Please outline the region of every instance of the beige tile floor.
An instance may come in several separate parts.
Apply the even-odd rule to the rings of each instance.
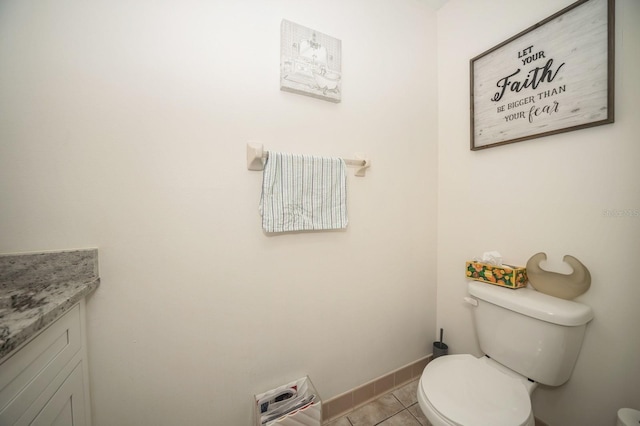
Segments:
[[[341,417],[324,424],[325,426],[432,426],[422,412],[417,402],[417,393],[418,379],[384,395],[373,401]]]

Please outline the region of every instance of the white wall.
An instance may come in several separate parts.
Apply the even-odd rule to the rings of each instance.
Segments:
[[[577,299],[593,307],[596,317],[588,326],[583,348],[573,375],[567,384],[556,389],[541,387],[535,391],[533,405],[536,416],[554,426],[613,425],[618,407],[640,407],[640,334],[637,329],[640,319],[640,287],[634,267],[640,255],[640,217],[604,217],[604,209],[640,209],[640,156],[638,108],[640,89],[637,73],[640,63],[640,27],[640,1],[618,0],[616,4],[616,122],[612,124],[474,152],[469,151],[469,59],[479,54],[573,2],[569,0],[450,0],[438,13],[439,124],[438,263],[438,327],[444,327],[452,351],[481,353],[473,336],[469,307],[462,302],[467,287],[463,272],[465,261],[488,250],[499,250],[509,262],[524,264],[532,254],[542,251],[548,254],[547,269],[566,273],[571,270],[561,262],[565,253],[577,257],[591,270],[592,288]]]
[[[89,348],[94,425],[250,425],[253,395],[309,373],[323,398],[329,398],[428,354],[435,323],[436,208],[436,13],[416,0],[244,1],[26,1],[0,1],[0,253],[98,246],[102,284],[88,302]],[[265,236],[257,210],[262,173],[246,171],[245,142],[260,139],[267,149],[348,157],[359,151],[369,155],[374,165],[363,179],[348,176],[350,226],[347,231]],[[343,40],[343,103],[335,104],[279,91],[280,20],[286,18]]]
[[[452,352],[477,352],[468,309],[461,300],[465,293],[464,261],[489,249],[499,249],[511,262],[524,263],[535,251],[549,254],[548,268],[564,272],[560,257],[571,253],[592,270],[593,287],[579,299],[595,310],[573,378],[560,389],[536,389],[534,411],[551,425],[613,424],[616,409],[640,401],[638,311],[634,304],[640,295],[633,268],[640,251],[640,219],[632,217],[606,218],[603,209],[640,209],[636,101],[640,96],[637,78],[640,2],[617,0],[616,123],[477,152],[468,151],[468,60],[573,1],[450,0],[436,16],[428,7],[418,1],[215,1],[152,2],[0,1],[0,253],[98,246],[103,284],[88,302],[93,410],[95,425],[178,424],[250,424],[251,394],[309,373],[325,399],[427,354],[435,332],[436,195],[438,208],[438,327],[444,327]],[[360,151],[368,153],[374,164],[366,178],[349,177],[350,225],[348,231],[266,237],[260,229],[257,208],[261,175],[245,169],[244,150],[248,139],[261,139],[269,149],[349,157]],[[279,25],[283,17],[343,39],[343,102],[339,105],[278,91]],[[497,209],[492,194],[522,195],[499,198]]]

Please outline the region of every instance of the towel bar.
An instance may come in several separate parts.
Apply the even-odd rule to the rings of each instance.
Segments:
[[[260,171],[264,169],[264,162],[268,157],[268,152],[263,150],[263,144],[255,142],[249,142],[247,145],[247,170]],[[354,175],[361,177],[365,176],[366,170],[371,165],[371,161],[366,158],[359,158],[357,159],[343,159],[348,166],[358,167]]]

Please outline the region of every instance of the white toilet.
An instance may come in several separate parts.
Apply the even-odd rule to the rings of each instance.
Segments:
[[[627,408],[623,408],[618,411],[617,420],[617,426],[636,426],[640,425],[640,411],[638,410]]]
[[[417,394],[420,407],[433,426],[535,426],[530,397],[538,383],[557,387],[569,379],[580,351],[587,323],[593,318],[592,308],[583,304],[550,296],[529,288],[515,290],[473,281],[469,283],[468,290],[472,297],[464,299],[473,305],[474,323],[481,349],[487,355],[480,358],[469,355],[451,355],[438,357],[427,365],[420,379]]]

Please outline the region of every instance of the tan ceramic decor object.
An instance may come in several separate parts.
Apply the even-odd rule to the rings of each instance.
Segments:
[[[526,268],[527,275],[531,284],[537,291],[560,298],[570,300],[584,293],[590,288],[591,278],[590,273],[586,267],[577,259],[569,255],[565,255],[563,260],[572,267],[573,272],[567,275],[554,272],[545,271],[539,266],[540,262],[547,259],[546,253],[541,252],[534,255],[527,261]]]

